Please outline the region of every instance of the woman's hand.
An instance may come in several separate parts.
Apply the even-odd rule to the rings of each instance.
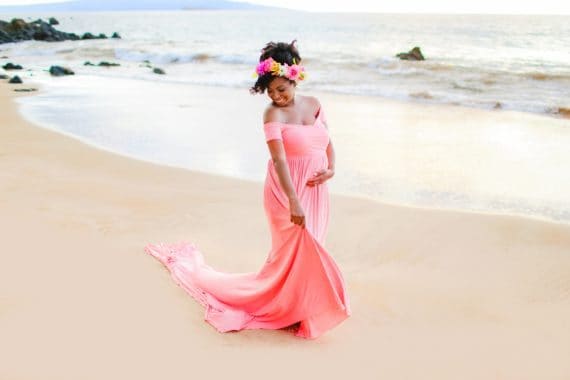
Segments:
[[[334,170],[329,168],[318,171],[315,174],[312,178],[307,181],[307,185],[309,186],[313,186],[318,185],[323,183],[334,176]]]
[[[296,198],[291,200],[290,201],[291,222],[304,228],[305,226],[305,217],[304,212],[300,203],[298,199]]]

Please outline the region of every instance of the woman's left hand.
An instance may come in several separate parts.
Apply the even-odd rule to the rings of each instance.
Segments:
[[[315,173],[315,174],[312,178],[307,181],[307,185],[309,186],[313,186],[318,185],[323,183],[334,176],[334,169],[330,169],[326,168],[328,169],[323,169]]]

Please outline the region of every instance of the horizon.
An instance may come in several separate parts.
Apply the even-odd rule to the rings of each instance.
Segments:
[[[513,0],[500,2],[492,0],[481,0],[475,3],[459,3],[455,1],[443,0],[436,0],[426,3],[419,0],[401,0],[396,3],[371,4],[366,0],[353,0],[348,5],[346,1],[331,0],[327,1],[319,0],[308,1],[296,0],[229,0],[234,3],[247,3],[256,5],[283,8],[291,10],[314,12],[351,13],[425,14],[443,14],[504,15],[558,15],[563,16],[570,15],[570,3],[563,4],[556,0],[544,0],[539,3],[528,3],[522,4]],[[7,6],[15,6],[19,7],[31,5],[42,5],[71,2],[74,0],[0,0],[0,7]]]

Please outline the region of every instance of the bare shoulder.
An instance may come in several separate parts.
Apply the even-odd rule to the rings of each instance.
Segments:
[[[265,108],[263,115],[263,122],[265,123],[277,121],[281,121],[281,116],[282,118],[281,112],[278,108],[270,104]]]
[[[313,115],[315,115],[319,109],[320,109],[321,105],[319,101],[316,97],[312,96],[303,96],[303,99],[308,109],[309,107],[312,111],[313,109]]]

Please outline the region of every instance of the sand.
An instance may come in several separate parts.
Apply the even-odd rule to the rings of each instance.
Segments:
[[[411,207],[333,195],[327,247],[345,275],[354,315],[318,340],[303,340],[283,331],[254,330],[221,334],[203,320],[203,309],[171,280],[164,266],[142,251],[147,242],[187,240],[196,242],[210,265],[230,272],[256,271],[264,261],[269,248],[269,234],[262,205],[262,184],[221,177],[138,161],[93,148],[70,138],[30,124],[21,117],[13,100],[16,95],[11,84],[0,83],[0,228],[2,239],[0,258],[0,374],[1,380],[42,379],[168,379],[221,378],[244,379],[269,378],[438,379],[570,379],[570,226],[523,217]]]

